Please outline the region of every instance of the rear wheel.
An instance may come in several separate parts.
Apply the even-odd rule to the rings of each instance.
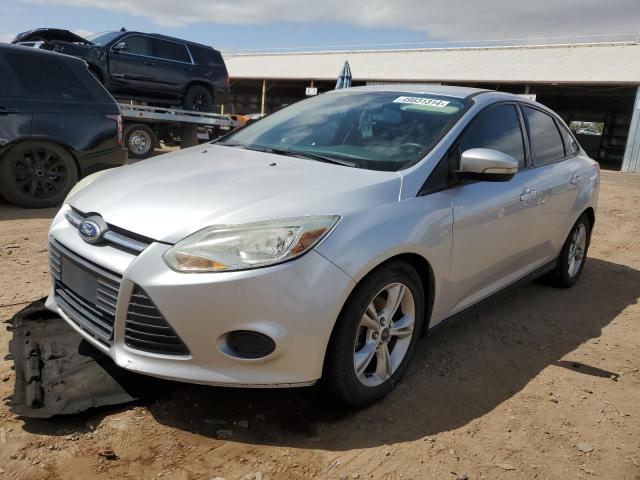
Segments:
[[[404,373],[413,355],[423,325],[424,311],[424,298],[421,280],[414,268],[406,262],[399,261],[385,265],[368,276],[356,290],[345,306],[332,335],[326,354],[323,376],[321,383],[329,394],[341,401],[354,406],[364,406],[372,403],[388,394],[394,387]]]
[[[124,134],[124,142],[131,156],[137,159],[144,159],[149,157],[153,152],[157,142],[155,133],[149,126],[142,124],[134,124],[126,127]]]
[[[44,208],[59,205],[64,199],[78,179],[78,171],[73,156],[63,148],[57,145],[46,142],[34,141],[27,141],[14,146],[0,158],[0,191],[7,200],[19,206],[27,208]]]
[[[207,88],[201,85],[193,85],[188,88],[183,99],[183,107],[188,110],[203,112],[212,112],[213,106],[213,97],[211,91]]]
[[[575,224],[568,237],[558,258],[556,268],[547,276],[547,280],[553,285],[562,288],[568,288],[573,286],[577,282],[580,277],[587,259],[588,248],[590,243],[591,229],[591,224],[589,218],[583,214]]]

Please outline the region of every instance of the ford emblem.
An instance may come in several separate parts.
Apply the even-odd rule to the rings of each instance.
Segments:
[[[103,232],[100,226],[97,222],[90,220],[84,220],[79,224],[78,229],[79,234],[84,241],[88,243],[94,243],[98,242],[101,238]]]

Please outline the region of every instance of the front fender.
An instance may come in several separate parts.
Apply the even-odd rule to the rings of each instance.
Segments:
[[[451,256],[453,216],[451,202],[447,191],[388,204],[372,209],[344,216],[334,231],[315,249],[340,268],[357,282],[382,263],[396,256],[404,254],[416,254],[424,258],[431,267],[434,280],[433,319],[437,321],[444,313],[440,311],[440,281],[449,274]]]

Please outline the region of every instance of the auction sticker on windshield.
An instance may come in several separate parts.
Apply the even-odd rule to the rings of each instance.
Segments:
[[[393,103],[399,103],[408,104],[429,106],[433,107],[442,108],[446,107],[451,102],[447,101],[430,98],[412,97],[402,96],[394,100]]]

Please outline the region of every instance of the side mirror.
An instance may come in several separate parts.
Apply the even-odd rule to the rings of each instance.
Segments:
[[[460,164],[460,170],[456,172],[459,178],[467,179],[465,178],[480,180],[497,182],[510,180],[518,171],[518,161],[513,157],[497,150],[480,148],[466,150],[462,154]]]
[[[111,48],[115,51],[124,51],[129,49],[127,43],[123,41],[117,43]]]

